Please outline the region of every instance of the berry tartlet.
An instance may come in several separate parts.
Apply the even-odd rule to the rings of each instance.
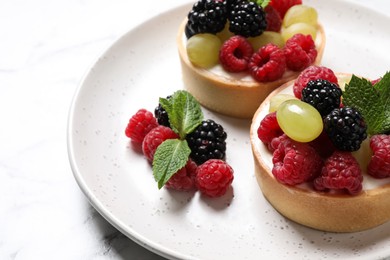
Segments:
[[[313,8],[302,4],[302,0],[286,1],[277,0],[252,2],[248,0],[200,0],[193,5],[188,15],[181,24],[177,36],[177,44],[181,64],[184,86],[203,106],[219,113],[238,118],[251,118],[261,102],[276,88],[288,81],[296,78],[300,71],[313,64],[320,64],[323,54],[326,40],[323,27],[319,24],[317,11]],[[258,2],[264,2],[263,6]]]
[[[336,73],[325,67],[311,66],[303,71],[297,79],[286,83],[271,93],[260,106],[253,117],[250,133],[250,137],[254,160],[256,178],[263,195],[280,214],[298,223],[319,230],[331,232],[356,232],[376,227],[390,220],[390,144],[388,108],[389,88],[390,74],[386,74],[378,83],[369,81],[352,75]]]

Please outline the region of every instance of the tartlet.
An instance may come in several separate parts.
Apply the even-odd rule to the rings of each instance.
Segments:
[[[264,196],[277,211],[284,216],[300,224],[319,230],[331,232],[355,232],[370,229],[378,226],[390,220],[390,178],[382,179],[376,179],[364,173],[363,190],[360,194],[353,196],[348,194],[321,192],[313,190],[309,185],[303,184],[296,186],[290,186],[282,184],[276,180],[272,173],[272,154],[267,148],[259,139],[257,135],[257,130],[262,119],[268,112],[271,98],[279,93],[292,94],[292,89],[293,81],[290,81],[273,91],[263,102],[257,110],[253,117],[250,132],[250,139],[253,153],[255,174],[259,186]],[[338,78],[346,77],[346,74],[336,74]]]
[[[184,85],[187,90],[205,107],[216,112],[233,117],[250,119],[262,101],[276,88],[298,76],[300,72],[296,72],[287,70],[281,79],[271,82],[258,82],[246,73],[235,73],[235,74],[224,72],[220,64],[210,69],[205,69],[194,66],[188,58],[186,50],[186,37],[184,32],[187,19],[186,17],[179,28],[176,40],[180,59]],[[323,26],[319,24],[317,27],[317,36],[315,41],[318,54],[313,64],[318,66],[321,62],[326,42],[325,32]]]

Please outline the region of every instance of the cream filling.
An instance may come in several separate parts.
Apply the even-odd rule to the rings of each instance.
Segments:
[[[224,78],[227,80],[234,80],[248,82],[256,82],[256,80],[247,72],[240,72],[234,73],[228,72],[219,64],[207,69],[203,69],[213,74],[216,76]],[[318,33],[315,40],[316,48],[318,49],[321,44],[323,39],[322,34]],[[182,43],[186,50],[186,47],[187,39],[184,33],[183,32],[182,39]],[[284,76],[288,76],[294,73],[293,71],[287,70],[284,75]]]
[[[251,136],[251,141],[254,142],[254,147],[262,157],[261,159],[265,164],[268,168],[269,171],[271,171],[273,167],[272,159],[272,155],[264,144],[259,139],[256,134],[257,128],[260,124],[261,120],[269,113],[269,100],[267,100],[263,107],[264,109],[258,113],[256,118],[252,121],[252,128],[253,126],[252,132],[256,136]],[[390,178],[378,179],[372,177],[366,173],[366,168],[369,158],[362,159],[362,154],[358,154],[362,151],[358,151],[353,153],[355,157],[358,161],[360,165],[363,172],[363,190],[369,190],[377,188],[390,183]],[[291,85],[279,92],[281,94],[288,94],[293,95],[292,85]],[[297,186],[304,189],[311,189],[308,184],[302,184]]]

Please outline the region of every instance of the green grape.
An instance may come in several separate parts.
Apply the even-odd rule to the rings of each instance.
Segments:
[[[284,46],[284,41],[280,33],[271,31],[264,31],[262,34],[256,37],[249,37],[248,40],[251,44],[255,51],[256,51],[262,47],[263,46],[269,43],[272,43],[276,45],[281,48]]]
[[[270,100],[270,104],[269,111],[270,113],[276,111],[280,105],[281,104],[285,101],[293,99],[296,99],[296,97],[292,95],[288,94],[276,94],[278,95],[274,95]]]
[[[278,123],[284,133],[292,139],[299,142],[309,142],[313,140],[318,137],[321,133],[323,129],[323,122],[322,118],[320,114],[314,107],[309,104],[299,100],[295,99],[296,100],[288,100],[282,103],[277,110],[276,114]]]
[[[288,27],[296,23],[305,23],[309,24],[313,26],[316,26],[318,22],[318,15],[316,10],[312,7],[304,5],[295,5],[290,8],[286,13],[283,19],[283,27]]]
[[[196,34],[187,40],[186,48],[188,57],[191,62],[196,66],[204,68],[208,68],[218,64],[219,60],[219,52],[221,45],[221,41],[216,35],[210,34]]]
[[[314,41],[316,39],[317,31],[316,27],[306,23],[295,23],[288,27],[282,29],[282,36],[284,40],[285,41],[286,41],[290,38],[296,34],[301,33],[305,35],[311,35]]]

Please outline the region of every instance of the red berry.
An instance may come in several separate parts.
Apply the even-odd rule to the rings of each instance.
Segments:
[[[324,130],[317,138],[310,142],[309,143],[318,153],[322,158],[328,158],[336,149],[328,135]]]
[[[296,185],[311,180],[320,174],[323,163],[321,158],[312,146],[306,143],[300,143],[285,137],[284,141],[280,142],[273,154],[273,165],[272,173],[279,182],[289,185]]]
[[[188,191],[193,190],[196,188],[195,183],[195,179],[197,167],[196,163],[191,160],[188,160],[185,166],[177,172],[166,182],[165,187],[173,190],[184,191]]]
[[[296,5],[302,4],[302,0],[271,0],[269,4],[270,5],[274,7],[279,13],[282,19],[284,16],[288,9],[293,6]]]
[[[233,36],[223,43],[221,47],[219,56],[220,62],[224,69],[230,72],[238,72],[247,70],[249,60],[253,53],[253,47],[246,38],[242,36],[237,35]]]
[[[196,185],[200,192],[205,195],[209,197],[219,197],[225,194],[227,190],[230,186],[233,180],[233,169],[225,161],[218,159],[211,159],[197,167],[196,181]]]
[[[271,141],[275,138],[278,137],[283,134],[283,132],[280,127],[277,120],[276,116],[276,112],[273,112],[268,114],[261,120],[259,128],[258,126],[257,134],[259,138],[268,148],[272,153],[274,150],[271,145]]]
[[[362,189],[362,185],[363,177],[360,168],[359,164],[351,153],[352,152],[339,151],[335,151],[325,162],[323,169],[322,167],[321,175],[314,180],[314,188],[321,191],[328,190],[345,190],[354,195],[358,194]]]
[[[321,79],[323,79],[333,83],[338,84],[338,80],[334,72],[330,69],[326,67],[320,66],[312,65],[303,70],[297,78],[294,83],[293,90],[295,96],[299,99],[301,99],[302,95],[301,93],[303,88],[305,88],[308,82],[312,80]]]
[[[252,77],[261,82],[265,82],[274,81],[282,77],[286,69],[286,61],[284,53],[279,47],[271,43],[270,43],[260,48],[257,52],[253,54],[249,62],[249,67]]]
[[[370,146],[373,152],[372,156],[367,169],[370,175],[376,178],[383,178],[390,177],[390,135],[379,134],[371,137],[370,142]]]
[[[159,125],[153,129],[146,135],[142,144],[142,148],[144,156],[146,157],[148,161],[152,162],[153,160],[154,154],[158,146],[163,142],[168,139],[174,139],[178,138],[178,136],[171,128]]]
[[[270,149],[272,152],[276,150],[279,146],[282,143],[286,141],[290,142],[291,140],[287,135],[283,133],[283,134],[279,136],[272,139],[270,144],[269,145]]]
[[[145,109],[140,109],[130,119],[125,130],[125,135],[130,138],[133,142],[141,144],[142,143],[144,138],[149,131],[158,126],[157,120],[155,118],[153,114]]]
[[[264,9],[264,10],[266,14],[266,18],[267,24],[266,31],[270,31],[279,32],[281,28],[282,22],[282,20],[279,13],[275,8],[270,5],[267,5]]]
[[[317,52],[316,48],[315,43],[310,35],[296,34],[287,41],[284,48],[286,59],[287,68],[294,71],[300,71],[306,68],[314,62],[317,56]]]

